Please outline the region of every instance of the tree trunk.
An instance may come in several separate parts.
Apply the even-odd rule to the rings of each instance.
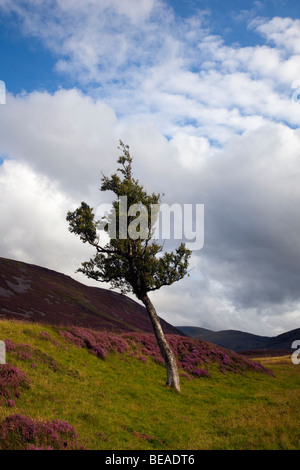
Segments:
[[[161,325],[159,318],[153,305],[147,294],[145,294],[141,299],[145,306],[150,317],[155,335],[157,342],[166,366],[167,372],[167,385],[172,388],[176,389],[176,391],[180,392],[179,374],[176,359],[166,339],[163,331]]]

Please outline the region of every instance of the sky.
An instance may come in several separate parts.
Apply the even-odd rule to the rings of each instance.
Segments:
[[[164,204],[204,204],[204,246],[192,252],[190,277],[152,293],[151,297],[160,316],[174,325],[198,326],[214,330],[235,329],[260,335],[273,336],[299,327],[300,319],[300,40],[300,14],[298,2],[288,0],[245,1],[236,0],[0,0],[0,78],[5,84],[5,101],[0,95],[0,256],[35,264],[62,272],[91,286],[92,282],[75,272],[81,263],[93,256],[93,250],[67,231],[66,212],[77,208],[83,200],[96,209],[112,200],[113,195],[100,192],[101,172],[110,176],[116,169],[120,139],[131,148],[134,175],[149,192],[164,193]],[[181,241],[174,240],[165,245],[172,250]]]

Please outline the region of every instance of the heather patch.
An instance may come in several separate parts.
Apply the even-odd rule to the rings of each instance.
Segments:
[[[5,405],[12,407],[15,405],[14,399],[21,397],[21,391],[30,387],[30,381],[27,377],[26,374],[17,367],[9,364],[2,364],[0,367],[0,405]]]
[[[299,366],[293,364],[290,357],[282,358],[280,363],[263,359],[258,361],[275,372],[275,377],[251,371],[244,357],[243,368],[237,361],[241,357],[217,346],[183,337],[167,337],[180,363],[185,359],[187,365],[192,362],[193,369],[198,369],[198,375],[208,370],[210,377],[198,376],[180,367],[182,393],[178,395],[165,386],[165,368],[155,362],[154,355],[160,354],[153,334],[145,334],[143,344],[140,333],[105,333],[111,342],[110,336],[120,337],[126,342],[124,355],[111,349],[106,360],[98,360],[85,341],[81,342],[83,330],[77,330],[76,339],[80,347],[75,346],[75,335],[70,333],[70,343],[58,334],[61,330],[72,331],[72,327],[58,326],[54,327],[2,320],[0,326],[2,340],[9,338],[17,345],[26,343],[52,356],[59,366],[58,373],[32,359],[20,360],[10,351],[7,356],[8,362],[20,368],[30,379],[30,390],[23,387],[13,387],[21,393],[21,400],[12,391],[8,398],[1,397],[3,406],[0,406],[0,426],[6,416],[14,414],[27,416],[44,422],[63,419],[74,426],[79,443],[92,450],[159,450],[194,449],[205,450],[228,449],[244,450],[299,449]],[[42,438],[24,441],[20,430],[21,437],[10,434],[6,443],[1,442],[0,448],[41,449],[46,450],[55,448],[53,443]],[[93,330],[86,330],[83,339],[89,332],[96,341]],[[60,341],[60,347],[55,347],[51,339]],[[202,363],[198,361],[197,356],[200,346]],[[237,373],[227,372],[231,366]],[[69,368],[75,369],[76,375],[70,373]],[[37,367],[31,369],[33,362]],[[152,356],[147,352],[152,349]]]
[[[74,428],[66,421],[60,420],[47,421],[43,422],[32,419],[26,416],[16,414],[6,417],[0,424],[0,450],[73,450],[84,449],[79,445]]]
[[[210,365],[216,365],[222,373],[231,372],[242,373],[246,371],[256,371],[271,374],[268,370],[259,363],[250,360],[238,354],[213,345],[204,341],[173,335],[167,335],[167,339],[177,359],[179,366],[183,369],[185,376],[198,377],[210,377]],[[132,333],[114,334],[110,332],[99,331],[78,327],[71,327],[60,330],[60,333],[66,340],[75,344],[80,348],[86,348],[93,354],[101,359],[105,359],[109,353],[117,353],[122,356],[126,353],[126,355],[138,359],[147,365],[147,358],[151,358],[158,364],[165,365],[154,335],[145,333]]]
[[[51,369],[55,371],[59,371],[59,366],[57,362],[48,354],[38,349],[31,346],[31,345],[22,343],[16,344],[9,339],[5,340],[6,350],[7,353],[10,353],[11,357],[18,358],[16,359],[27,361],[32,361],[32,367],[36,367],[36,363],[42,363],[46,365]]]
[[[242,373],[248,371],[253,371],[260,372],[272,375],[272,373],[261,364],[257,362],[251,361],[234,352],[211,344],[201,340],[197,340],[171,335],[167,337],[171,347],[177,357],[180,364],[185,371],[199,377],[207,377],[209,374],[209,366],[213,364],[217,365],[220,371],[224,373],[229,372]]]
[[[210,377],[209,367],[213,364],[217,365],[220,371],[224,373],[228,371],[233,372],[240,373],[251,370],[271,374],[271,372],[260,364],[249,360],[235,353],[213,345],[204,341],[173,335],[167,335],[167,339],[177,359],[179,365],[184,371],[186,376],[190,374],[195,377]],[[130,346],[141,359],[146,356],[151,356],[159,365],[164,363],[154,336],[150,334],[131,333],[127,333],[122,335]]]
[[[80,348],[87,348],[89,352],[102,359],[105,359],[111,352],[123,354],[128,350],[128,345],[125,339],[120,335],[94,330],[90,330],[79,327],[70,327],[72,328],[60,330],[60,333],[66,340],[76,344]]]

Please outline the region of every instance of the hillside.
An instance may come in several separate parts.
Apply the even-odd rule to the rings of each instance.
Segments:
[[[6,345],[7,364],[0,365],[0,450],[25,449],[81,449],[112,450],[117,454],[117,450],[161,450],[184,449],[189,451],[200,449],[299,449],[299,368],[290,361],[271,364],[272,373],[259,363],[250,361],[237,354],[201,341],[177,335],[167,335],[179,362],[181,385],[181,395],[164,386],[166,375],[153,334],[131,332],[119,334],[70,326],[59,327],[21,321],[0,320],[0,336]]]
[[[14,319],[56,325],[72,325],[117,331],[130,331],[149,332],[153,331],[151,323],[145,308],[128,297],[106,289],[87,286],[76,281],[70,277],[52,270],[22,262],[0,258],[0,318]],[[161,323],[165,333],[183,335],[180,331],[161,319]]]
[[[181,395],[165,386],[166,370],[145,309],[125,296],[103,289],[85,286],[62,274],[44,268],[1,258],[0,263],[0,339],[6,346],[6,364],[0,364],[0,450],[56,450],[90,449],[115,451],[119,450],[234,449],[299,449],[298,428],[298,399],[299,368],[289,360],[283,365],[272,362],[271,367],[205,341],[188,337],[167,323],[162,321],[170,345],[177,359],[180,375]]]
[[[193,338],[204,340],[217,345],[237,352],[252,351],[275,351],[290,352],[293,341],[300,338],[300,330],[299,328],[274,337],[262,336],[252,334],[236,330],[224,330],[215,332],[215,331],[197,327],[181,326],[176,327],[185,334]]]

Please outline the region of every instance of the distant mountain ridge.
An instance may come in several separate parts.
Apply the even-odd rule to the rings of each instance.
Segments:
[[[178,329],[190,337],[197,339],[201,339],[225,348],[238,352],[256,350],[264,350],[268,351],[275,350],[291,351],[292,342],[300,338],[300,328],[281,334],[275,337],[261,336],[236,330],[230,330],[214,331],[199,327],[183,326],[177,326]]]
[[[84,285],[68,276],[50,269],[22,262],[4,258],[0,258],[0,318],[21,320],[59,326],[70,325],[120,332],[131,331],[153,333],[152,325],[146,309],[137,302],[124,295],[106,289]],[[184,334],[161,318],[162,327],[165,333],[184,336]]]

